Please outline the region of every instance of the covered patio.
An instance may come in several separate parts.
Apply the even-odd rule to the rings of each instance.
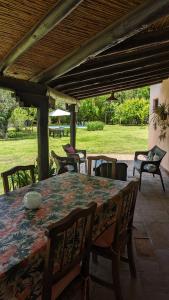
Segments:
[[[56,1],[52,0],[44,1],[40,0],[32,2],[27,1],[21,2],[8,0],[0,4],[1,28],[0,36],[1,40],[0,59],[0,87],[12,90],[21,106],[28,107],[36,107],[38,112],[38,160],[39,180],[47,179],[49,175],[48,117],[50,107],[54,107],[54,102],[62,101],[70,112],[70,143],[74,148],[76,145],[76,113],[79,101],[86,98],[148,85],[158,84],[169,77],[169,0],[154,1],[128,0],[117,1],[111,0],[84,1],[80,0]],[[147,299],[168,300],[169,294],[168,281],[169,277],[168,262],[169,254],[168,250],[169,244],[169,208],[168,197],[169,191],[167,175],[164,171],[164,178],[166,189],[166,194],[162,190],[157,177],[153,178],[148,175],[144,177],[143,188],[138,197],[134,222],[134,235],[137,272],[139,277],[135,280],[131,280],[127,267],[122,267],[122,292],[125,300],[140,300]],[[92,283],[91,299],[114,299],[114,292]],[[95,273],[101,273],[106,279],[111,280],[111,272],[110,265],[105,268],[106,262],[101,260],[96,271],[96,265],[91,264]],[[129,178],[132,171],[132,160],[127,160]],[[122,160],[126,162],[125,156]]]

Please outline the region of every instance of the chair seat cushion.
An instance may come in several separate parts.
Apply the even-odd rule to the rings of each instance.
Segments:
[[[115,223],[113,223],[110,227],[103,232],[94,242],[94,246],[100,247],[103,248],[107,247],[106,248],[111,246],[114,239],[115,229]]]
[[[144,170],[148,171],[149,172],[155,172],[156,170],[156,166],[152,164],[147,164],[144,166]]]
[[[72,146],[68,146],[67,148],[66,146],[66,151],[71,154],[75,154],[75,150]]]

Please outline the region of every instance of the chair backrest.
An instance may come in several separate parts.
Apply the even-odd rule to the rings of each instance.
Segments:
[[[17,189],[35,182],[35,166],[33,165],[29,165],[25,166],[17,166],[10,169],[2,173],[1,172],[2,181],[3,179],[4,192],[6,193],[13,190]]]
[[[96,207],[96,203],[92,202],[86,209],[76,209],[65,218],[61,221],[53,225],[49,228],[48,239],[48,243],[46,257],[45,261],[44,280],[42,298],[42,300],[51,299],[51,295],[52,285],[60,280],[77,266],[81,263],[81,270],[85,277],[86,276],[85,272],[88,272],[90,250],[92,234],[93,223],[95,214]]]
[[[58,175],[68,171],[70,168],[71,165],[72,169],[70,170],[77,172],[77,165],[74,159],[75,158],[69,157],[64,157],[58,156],[52,149],[51,154],[51,156],[53,159],[55,163],[56,167],[56,172]]]
[[[61,159],[60,160],[61,157],[56,154],[52,149],[51,152],[51,156],[53,159],[55,163],[56,169],[56,174],[60,174],[60,171],[62,173],[68,171],[66,169],[62,170]]]
[[[99,155],[97,156],[88,156],[88,175],[92,175],[93,162],[94,160],[94,169],[93,169],[95,177],[96,176],[100,176],[110,178],[116,178],[116,165],[117,159],[113,158],[103,155]]]
[[[127,179],[127,171],[128,165],[126,163],[122,162],[117,162],[116,165],[116,179],[119,180],[126,181]]]
[[[135,207],[138,189],[139,184],[137,180],[132,180],[127,186],[121,193],[122,200],[121,203],[121,208],[119,211],[119,215],[117,218],[117,223],[113,247],[115,251],[120,251],[118,250],[123,249],[126,244],[129,231],[133,230],[132,229],[133,220]]]
[[[159,157],[159,161],[161,161],[165,155],[166,153],[166,151],[165,151],[156,145],[149,151],[151,151],[153,156],[156,155]]]

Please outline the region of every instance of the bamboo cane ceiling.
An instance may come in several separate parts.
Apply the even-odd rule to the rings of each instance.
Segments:
[[[33,46],[23,54],[11,65],[5,70],[4,75],[7,76],[30,80],[35,76],[57,63],[74,50],[80,47],[85,42],[91,38],[111,24],[130,12],[145,1],[139,0],[84,0],[65,18],[53,29]],[[21,1],[13,0],[0,0],[0,38],[1,42],[0,53],[0,60],[3,60],[31,29],[39,21],[44,17],[47,13],[58,2],[55,0],[38,0],[34,1],[28,0]],[[149,31],[154,31],[163,30],[169,27],[169,17],[165,17],[150,26]],[[74,95],[72,91],[70,94]]]

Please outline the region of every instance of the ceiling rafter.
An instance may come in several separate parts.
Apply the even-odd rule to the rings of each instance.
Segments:
[[[91,91],[89,90],[96,90],[99,88],[109,86],[113,84],[118,84],[122,82],[126,82],[126,85],[129,80],[131,82],[141,78],[152,78],[162,76],[166,78],[169,76],[169,67],[167,67],[162,70],[155,70],[152,72],[139,74],[131,76],[125,76],[115,80],[109,80],[98,83],[94,85],[90,85],[87,87],[75,89],[67,91],[63,90],[63,93],[69,94],[73,94],[74,96],[79,93]]]
[[[83,84],[92,84],[98,81],[99,80],[104,80],[111,77],[115,76],[122,75],[126,72],[131,73],[135,70],[136,71],[143,70],[148,71],[152,66],[157,67],[160,65],[164,65],[168,64],[169,60],[169,50],[166,54],[166,52],[155,56],[150,59],[149,57],[144,59],[140,59],[136,64],[135,61],[134,61],[120,65],[113,67],[113,66],[106,69],[101,69],[97,71],[91,72],[90,71],[90,76],[88,75],[84,76],[80,75],[75,78],[71,79],[70,78],[62,81],[62,87],[60,88],[63,88],[63,84],[64,84],[64,88],[69,87],[71,83],[75,83],[77,86],[79,83],[79,86]],[[54,86],[59,89],[60,89],[58,85]]]
[[[161,17],[167,15],[169,12],[169,0],[153,1],[155,0],[148,0],[142,4],[126,16],[125,16],[106,28],[106,29],[99,33],[91,39],[90,39],[79,48],[75,50],[65,57],[60,61],[58,63],[37,75],[32,78],[32,80],[37,82],[48,83],[58,77],[71,70],[75,67],[83,62],[89,57],[94,56],[100,53],[116,44],[121,42],[136,34],[146,28],[147,26]]]
[[[58,24],[72,12],[83,0],[68,0],[64,1],[60,0],[55,5],[36,25],[29,31],[7,55],[1,62],[0,65],[0,71],[1,73],[5,73],[6,69],[11,65],[24,53],[38,41],[41,39]]]
[[[71,79],[72,76],[75,75],[83,74],[85,76],[86,72],[94,71],[114,65],[114,66],[120,64],[127,62],[138,60],[148,57],[152,58],[150,56],[154,55],[167,51],[169,48],[169,38],[168,36],[168,41],[164,43],[155,44],[153,47],[144,48],[144,47],[133,49],[135,50],[130,50],[122,52],[120,51],[116,53],[111,53],[106,55],[94,57],[94,58],[81,65],[65,75],[58,79],[58,81],[62,79],[69,78]],[[57,78],[56,81],[57,83]]]
[[[87,93],[96,92],[103,89],[103,90],[108,89],[114,87],[116,88],[117,87],[122,85],[127,86],[129,84],[133,84],[143,80],[146,81],[159,79],[163,79],[169,76],[169,69],[168,72],[163,73],[159,74],[145,76],[140,76],[140,78],[136,78],[125,80],[121,79],[121,80],[117,82],[113,82],[101,85],[97,87],[91,87],[85,90],[81,90],[68,93],[71,94],[75,95],[73,96],[78,98],[79,94]]]
[[[93,93],[89,93],[83,94],[78,96],[77,99],[80,100],[87,98],[93,97],[101,95],[105,95],[111,93],[112,91],[117,92],[125,90],[133,89],[146,86],[156,84],[161,82],[163,80],[159,79],[156,79],[158,80],[154,80],[139,82],[131,85],[123,86],[123,85],[116,88],[113,88],[113,87],[109,89],[103,90]]]

